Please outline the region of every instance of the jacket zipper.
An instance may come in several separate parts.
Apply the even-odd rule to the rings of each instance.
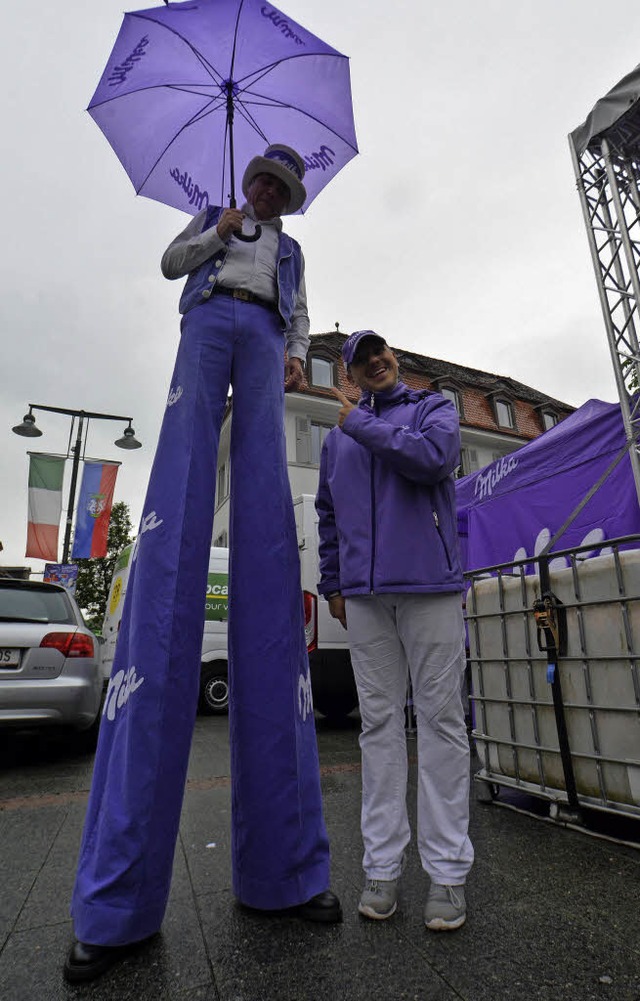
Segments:
[[[451,570],[452,566],[450,557],[439,522],[439,518],[436,510],[434,508],[433,512],[433,516],[436,529],[437,532],[443,547],[447,563],[448,569]]]
[[[375,510],[375,492],[374,469],[375,457],[372,452],[370,464],[370,482],[371,504],[371,553],[370,576],[370,593],[374,594],[374,586],[373,588],[376,539]],[[370,406],[373,411],[375,416],[378,416],[375,406],[375,396],[371,392],[370,401]]]

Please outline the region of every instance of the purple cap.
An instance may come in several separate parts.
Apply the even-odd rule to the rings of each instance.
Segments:
[[[385,339],[374,331],[370,330],[361,330],[353,333],[347,338],[342,347],[342,356],[345,367],[352,363],[358,346],[363,339],[369,337],[374,338],[386,344]]]

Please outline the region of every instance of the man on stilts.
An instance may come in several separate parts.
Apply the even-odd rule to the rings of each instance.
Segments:
[[[297,544],[284,441],[283,393],[300,387],[309,339],[303,259],[299,244],[282,231],[281,214],[297,212],[306,198],[303,161],[289,146],[273,145],[248,165],[241,183],[247,202],[241,210],[210,206],[195,217],[164,253],[162,269],[168,279],[189,275],[181,300],[181,340],[132,562],[118,643],[104,711],[72,905],[76,937],[65,966],[65,978],[76,983],[100,976],[129,949],[160,929],[167,901],[198,696],[205,595],[213,520],[218,442],[229,385],[234,388],[231,444],[230,605],[229,616],[233,890],[240,903],[268,912],[289,908],[302,919],[331,922],[342,920],[339,900],[329,890],[329,848],[323,819],[313,711],[301,695],[309,686]],[[263,228],[259,240],[249,243],[238,239],[240,229],[252,230],[256,219]]]

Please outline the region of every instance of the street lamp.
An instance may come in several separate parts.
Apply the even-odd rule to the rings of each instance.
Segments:
[[[76,410],[33,404],[29,404],[29,411],[23,418],[22,423],[12,427],[13,432],[24,437],[40,437],[43,433],[37,426],[32,411],[39,410],[63,414],[72,417],[67,457],[72,456],[72,471],[67,511],[62,563],[68,562],[70,548],[72,523],[79,464],[82,451],[83,431],[85,443],[89,419],[126,421],[129,425],[124,429],[123,436],[114,442],[116,446],[125,449],[138,449],[142,444],[136,439],[131,417]],[[75,443],[71,443],[76,417],[78,421]]]

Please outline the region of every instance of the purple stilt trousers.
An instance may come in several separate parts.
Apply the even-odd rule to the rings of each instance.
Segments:
[[[233,892],[242,903],[261,909],[277,909],[302,903],[329,887],[329,849],[322,813],[318,760],[304,628],[298,551],[286,460],[283,423],[284,342],[279,317],[263,307],[215,296],[186,314],[172,382],[134,553],[108,695],[105,704],[71,910],[77,938],[88,943],[114,946],[143,939],[159,929],[166,908],[198,697],[205,596],[213,518],[219,432],[230,382],[233,387],[231,454],[230,609],[229,613]]]

